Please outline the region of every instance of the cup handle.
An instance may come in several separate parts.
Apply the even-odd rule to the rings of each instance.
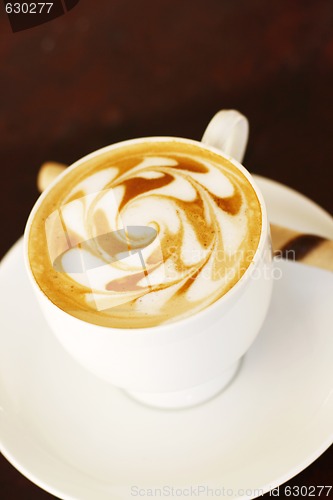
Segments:
[[[241,163],[242,162],[247,144],[249,132],[249,123],[246,117],[236,110],[220,110],[211,120],[206,129],[201,141],[206,144],[218,148]]]

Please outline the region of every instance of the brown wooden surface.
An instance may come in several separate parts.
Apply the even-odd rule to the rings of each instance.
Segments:
[[[4,254],[22,233],[29,212],[37,196],[35,181],[39,166],[48,159],[69,163],[95,149],[118,140],[145,135],[177,135],[199,139],[211,116],[220,108],[237,108],[250,118],[251,130],[250,144],[244,162],[249,170],[280,181],[304,193],[332,213],[333,209],[333,4],[331,0],[204,0],[82,0],[75,8],[63,17],[26,31],[12,33],[0,2],[0,152],[2,184],[0,257]],[[0,458],[0,496],[6,500],[16,499],[33,500],[53,498],[19,475],[5,459]],[[332,484],[333,447],[289,484],[310,485]]]

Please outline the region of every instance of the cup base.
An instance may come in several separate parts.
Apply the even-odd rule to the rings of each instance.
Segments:
[[[158,393],[127,391],[126,392],[129,396],[146,405],[162,409],[182,409],[192,407],[203,403],[211,399],[224,389],[226,388],[235,376],[240,365],[240,359],[227,369],[223,371],[221,375],[207,382],[194,387],[179,391]]]

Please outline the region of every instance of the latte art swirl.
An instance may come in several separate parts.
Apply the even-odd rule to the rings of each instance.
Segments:
[[[204,309],[227,292],[242,276],[253,258],[258,245],[261,227],[261,214],[259,202],[251,185],[242,172],[221,157],[196,146],[174,142],[162,142],[150,144],[140,144],[105,154],[99,161],[94,160],[72,171],[54,188],[56,205],[45,204],[39,228],[44,234],[43,258],[32,257],[32,263],[39,259],[38,266],[31,266],[40,286],[53,301],[69,313],[95,323],[118,327],[133,327],[150,326],[176,320]],[[32,230],[30,250],[35,248],[34,234]]]

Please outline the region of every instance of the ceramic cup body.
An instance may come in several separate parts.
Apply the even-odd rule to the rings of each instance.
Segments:
[[[100,326],[83,321],[66,313],[49,300],[35,281],[28,258],[28,242],[31,223],[41,203],[59,180],[67,175],[65,170],[41,196],[31,212],[25,231],[25,262],[30,279],[38,300],[50,327],[64,348],[82,365],[102,379],[124,389],[141,401],[156,406],[174,408],[183,407],[199,403],[211,397],[228,383],[237,370],[240,360],[255,339],[265,318],[270,300],[273,281],[271,269],[271,249],[269,227],[264,200],[250,174],[236,161],[214,147],[186,139],[157,137],[137,139],[116,144],[95,152],[72,165],[70,169],[80,168],[81,163],[88,158],[98,157],[100,153],[137,142],[172,140],[195,144],[228,158],[247,178],[256,191],[262,211],[262,228],[259,244],[252,263],[238,282],[223,296],[204,310],[189,317],[172,323],[149,328],[121,329]]]

